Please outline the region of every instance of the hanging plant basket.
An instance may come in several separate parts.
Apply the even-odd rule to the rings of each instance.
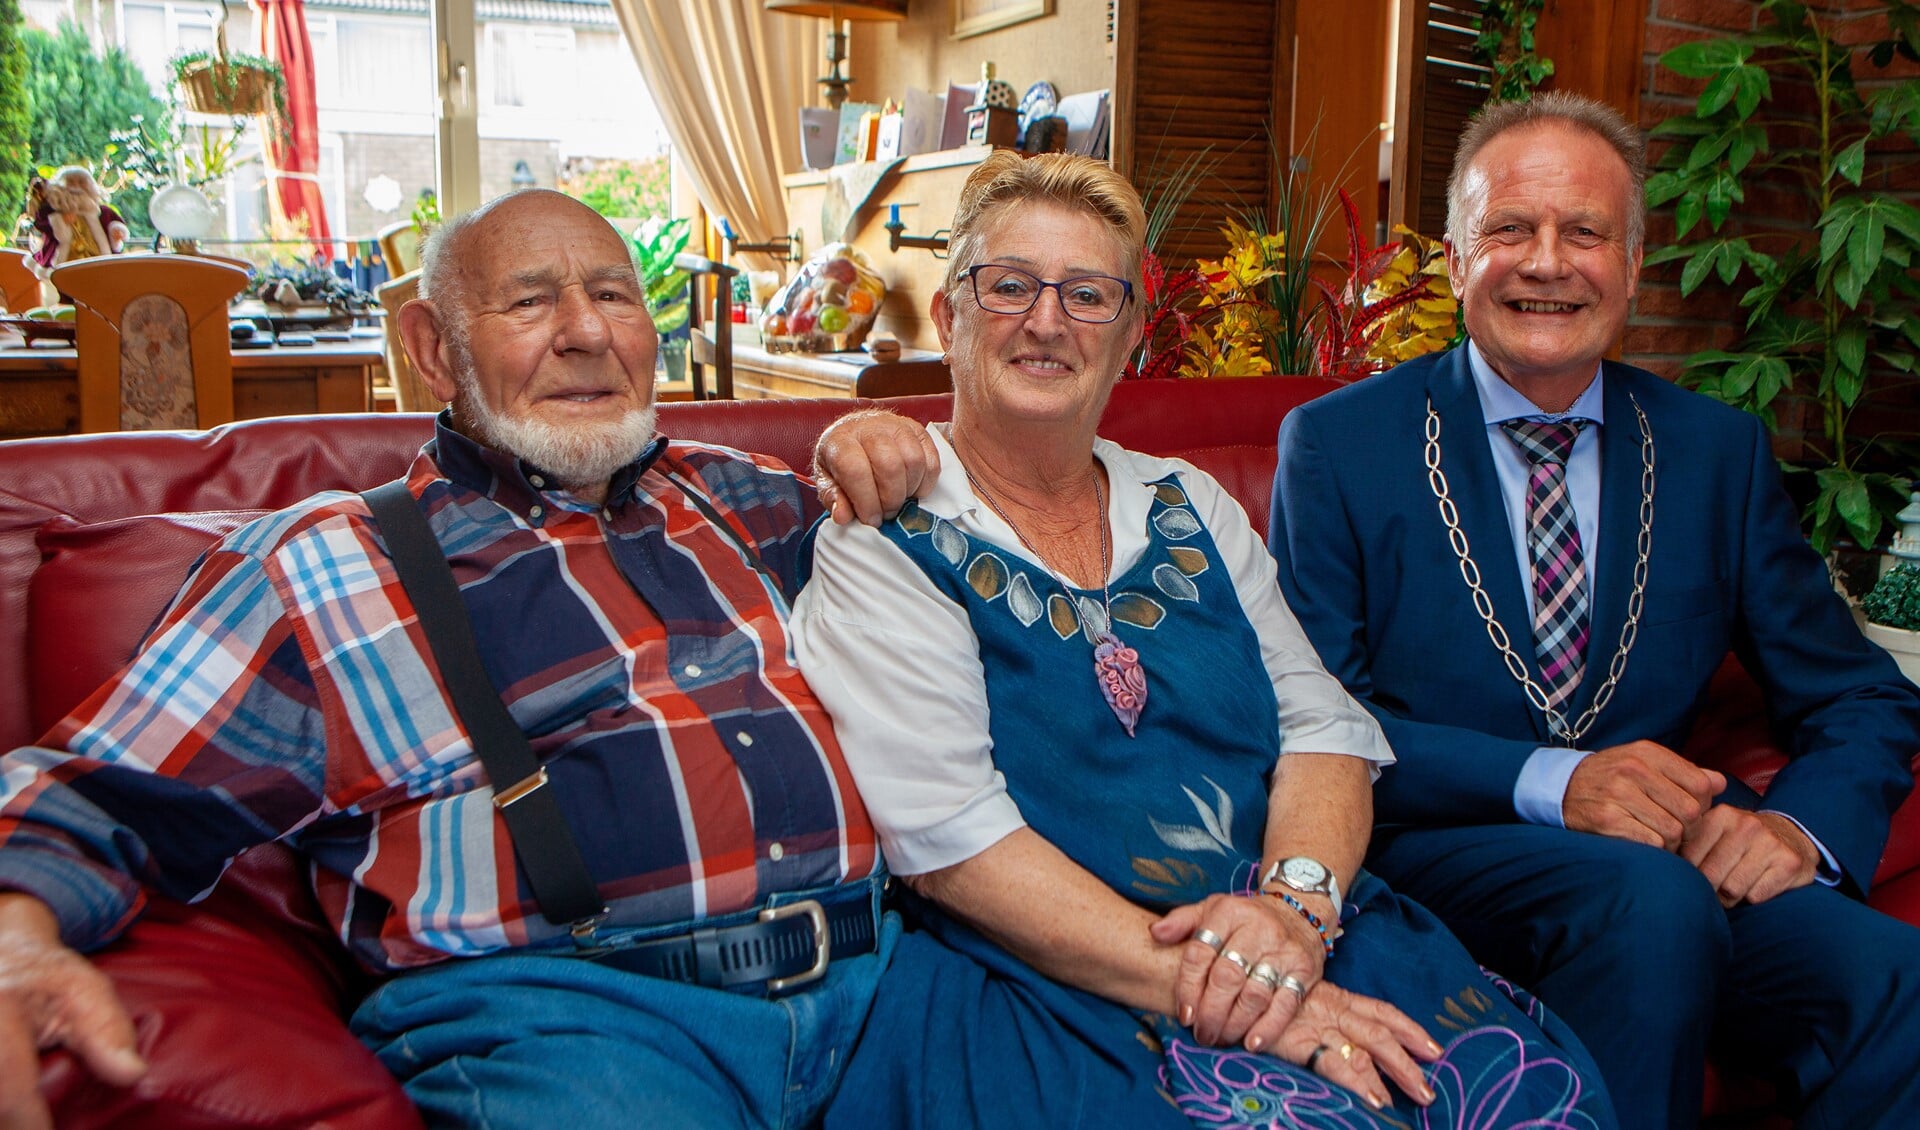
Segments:
[[[275,105],[280,76],[276,69],[245,61],[212,58],[184,64],[176,71],[182,96],[188,109],[202,113],[235,116],[266,115]]]

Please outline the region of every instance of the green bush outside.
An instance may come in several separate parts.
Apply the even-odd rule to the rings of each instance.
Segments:
[[[137,238],[152,234],[147,205],[153,186],[121,181],[121,146],[114,134],[139,126],[155,137],[168,137],[169,109],[130,57],[116,46],[99,55],[79,25],[64,21],[55,33],[29,28],[20,33],[26,56],[25,86],[29,116],[28,141],[33,165],[41,167],[76,164],[90,167]]]

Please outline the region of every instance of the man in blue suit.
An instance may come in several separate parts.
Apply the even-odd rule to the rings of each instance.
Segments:
[[[1699,1120],[1708,1035],[1774,1070],[1806,1126],[1910,1126],[1920,1101],[1920,932],[1862,904],[1920,742],[1920,693],[1859,633],[1799,530],[1762,427],[1751,417],[1603,356],[1625,327],[1642,256],[1644,153],[1639,131],[1598,102],[1556,94],[1488,109],[1463,135],[1449,188],[1449,265],[1471,340],[1465,347],[1409,363],[1294,410],[1282,426],[1271,536],[1287,597],[1332,671],[1380,717],[1399,761],[1379,782],[1370,869],[1437,912],[1485,964],[1532,988],[1582,1035],[1600,1064],[1625,1127],[1689,1126]],[[1793,756],[1763,797],[1678,755],[1711,677],[1730,649],[1758,679]]]

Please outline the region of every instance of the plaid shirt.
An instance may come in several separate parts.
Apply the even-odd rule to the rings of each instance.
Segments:
[[[68,944],[90,949],[114,937],[140,910],[142,881],[179,899],[206,891],[238,851],[280,838],[309,856],[322,907],[356,957],[373,969],[395,970],[555,937],[521,878],[483,771],[449,703],[426,642],[360,497],[330,492],[246,526],[207,554],[133,663],[34,746],[0,760],[0,887],[32,892],[54,908]],[[881,867],[873,832],[824,713],[795,666],[786,624],[804,529],[819,513],[810,491],[780,464],[719,448],[658,442],[613,480],[604,509],[550,488],[540,474],[443,426],[407,475],[458,578],[487,672],[541,760],[616,926],[662,926],[754,907],[769,895],[867,877]],[[726,521],[731,536],[705,517],[687,496],[696,492]]]

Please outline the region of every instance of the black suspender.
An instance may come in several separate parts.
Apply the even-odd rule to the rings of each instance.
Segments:
[[[544,917],[557,925],[588,929],[607,912],[548,784],[547,770],[538,763],[525,736],[506,709],[480,661],[476,641],[450,565],[404,479],[361,493],[371,510],[446,684],[459,720],[467,727],[480,762],[495,790],[494,804],[501,813],[517,856]]]

